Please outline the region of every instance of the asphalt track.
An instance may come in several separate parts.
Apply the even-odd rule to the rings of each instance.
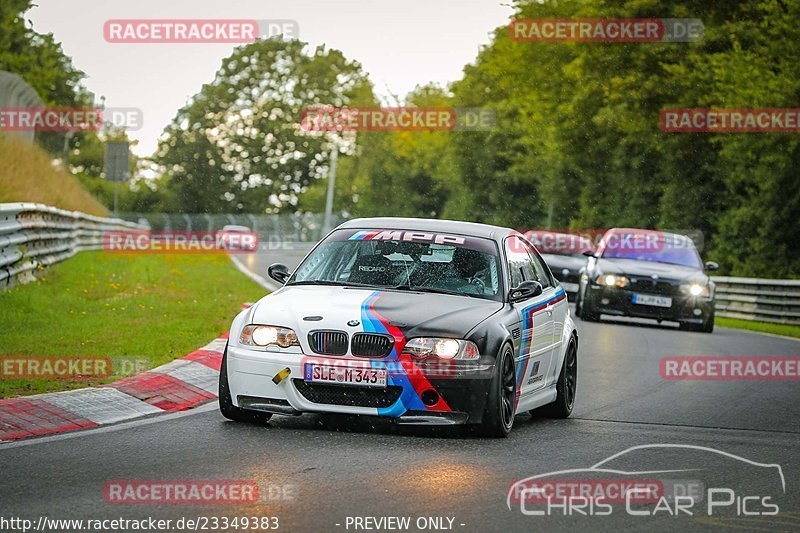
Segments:
[[[729,530],[796,531],[800,529],[800,391],[797,381],[671,381],[662,379],[658,366],[661,357],[682,355],[781,356],[800,355],[800,341],[720,328],[713,335],[678,331],[671,327],[628,322],[578,323],[580,332],[578,401],[572,418],[564,421],[519,414],[510,438],[489,441],[459,430],[399,427],[367,421],[308,415],[298,418],[276,417],[266,426],[227,423],[213,405],[185,413],[93,430],[0,446],[0,516],[33,518],[164,518],[229,516],[278,516],[283,531],[365,531],[353,527],[352,517],[409,516],[413,532],[419,517],[451,517],[453,531],[519,531],[648,529],[652,531]],[[685,516],[632,516],[617,510],[610,516],[525,516],[517,507],[507,508],[506,497],[510,485],[521,478],[559,470],[585,468],[632,446],[669,443],[713,448],[757,462],[780,464],[785,478],[785,493],[773,494],[781,509],[776,516],[737,516],[733,513]],[[255,480],[266,494],[270,487],[287,487],[286,498],[246,505],[112,505],[105,502],[102,489],[109,480],[193,480],[198,479]],[[758,482],[759,473],[738,460],[698,465],[692,451],[676,450],[668,460],[696,468],[689,477],[703,478],[702,468],[715,470],[716,480],[736,488]],[[302,250],[263,251],[244,264],[263,276],[269,262],[297,263]],[[646,458],[633,466],[642,470],[655,467]]]

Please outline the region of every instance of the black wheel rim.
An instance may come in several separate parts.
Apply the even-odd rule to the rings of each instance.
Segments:
[[[516,383],[512,358],[506,354],[504,354],[502,365],[501,384],[501,408],[502,422],[506,428],[510,428],[513,422]]]
[[[566,356],[565,383],[565,398],[568,406],[571,410],[573,406],[575,398],[577,381],[577,361],[576,348],[573,341],[569,346]]]

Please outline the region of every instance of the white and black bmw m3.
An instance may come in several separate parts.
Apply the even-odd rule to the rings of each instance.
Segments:
[[[563,291],[537,252],[519,233],[505,228],[462,222],[416,219],[376,218],[352,220],[338,227],[317,244],[292,274],[283,265],[271,265],[270,276],[285,285],[237,316],[233,322],[220,376],[219,402],[223,415],[232,420],[265,420],[274,414],[297,415],[306,412],[344,413],[384,417],[406,424],[477,424],[487,435],[504,436],[511,430],[515,414],[535,409],[554,417],[569,417],[576,397],[578,335]]]

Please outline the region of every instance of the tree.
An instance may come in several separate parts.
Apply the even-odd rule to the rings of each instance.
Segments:
[[[358,63],[346,59],[341,52],[320,47],[308,52],[305,43],[275,38],[256,42],[237,48],[232,55],[224,60],[213,82],[204,86],[178,114],[166,129],[154,161],[163,167],[169,180],[167,185],[183,212],[275,212],[296,209],[298,196],[309,186],[326,175],[328,153],[335,136],[302,130],[300,123],[303,110],[310,106],[327,105],[339,107],[373,101],[372,89]]]

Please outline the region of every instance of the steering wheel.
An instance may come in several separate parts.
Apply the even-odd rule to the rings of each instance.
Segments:
[[[478,294],[485,294],[485,283],[479,278],[474,278],[469,282],[470,286],[475,288],[478,292]]]

